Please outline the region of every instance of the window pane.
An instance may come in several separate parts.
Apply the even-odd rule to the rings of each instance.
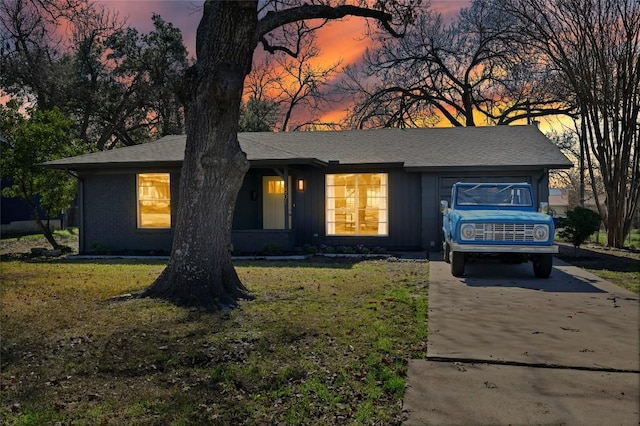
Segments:
[[[284,180],[280,180],[276,181],[269,181],[268,184],[268,193],[271,194],[284,194],[285,191]]]
[[[167,173],[138,174],[138,226],[142,228],[148,227],[167,228],[171,227],[170,184],[170,175]]]
[[[327,235],[387,235],[387,174],[370,174],[339,174],[327,175],[326,182],[326,205]]]

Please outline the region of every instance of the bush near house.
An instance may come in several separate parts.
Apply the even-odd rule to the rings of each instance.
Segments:
[[[558,223],[559,230],[558,235],[562,238],[573,244],[576,249],[583,243],[594,233],[600,228],[601,220],[599,214],[589,209],[581,207],[577,207],[567,212],[567,218],[559,218]]]

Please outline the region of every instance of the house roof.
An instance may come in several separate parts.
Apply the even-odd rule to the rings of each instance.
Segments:
[[[466,127],[444,128],[355,130],[346,131],[238,133],[238,137],[241,147],[253,165],[314,164],[320,166],[332,164],[349,165],[373,165],[394,164],[412,170],[428,170],[475,167],[546,168],[571,168],[572,164],[551,141],[534,126],[494,126],[490,127]],[[165,136],[154,142],[57,160],[44,163],[46,167],[76,170],[98,168],[178,166],[183,163],[186,135]]]

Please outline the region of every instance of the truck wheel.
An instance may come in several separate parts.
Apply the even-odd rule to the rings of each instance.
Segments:
[[[444,255],[444,260],[446,263],[450,263],[450,249],[449,244],[445,241],[443,245]]]
[[[535,277],[540,278],[547,278],[551,275],[553,261],[552,260],[552,254],[541,254],[539,255],[534,255],[532,260],[533,264],[533,268]]]
[[[453,252],[450,254],[451,266],[451,272],[454,277],[461,277],[464,275],[465,263],[465,257],[464,253],[460,252]]]

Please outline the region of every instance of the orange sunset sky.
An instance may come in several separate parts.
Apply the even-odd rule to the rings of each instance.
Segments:
[[[195,37],[195,32],[201,16],[200,10],[201,2],[173,0],[135,0],[131,1],[111,0],[100,0],[99,3],[118,12],[121,18],[126,18],[129,25],[136,28],[142,33],[146,33],[152,30],[151,14],[156,12],[167,21],[172,23],[182,31],[184,41],[191,54],[194,55]],[[317,32],[317,44],[321,51],[321,55],[318,59],[319,64],[331,65],[341,60],[342,67],[358,62],[362,56],[365,49],[370,45],[370,40],[365,37],[365,20],[353,17],[330,23]],[[445,19],[454,17],[460,9],[469,5],[469,0],[431,0],[431,10],[442,13]],[[326,122],[336,122],[345,116],[348,105],[344,104],[335,104],[331,111],[327,111],[320,119]]]

